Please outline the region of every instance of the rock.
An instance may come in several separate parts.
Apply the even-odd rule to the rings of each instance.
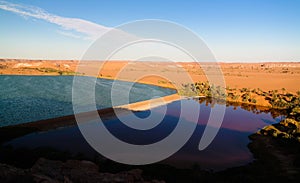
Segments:
[[[291,134],[295,135],[299,133],[300,133],[300,122],[297,121],[293,119],[288,118],[284,120],[279,123],[284,126],[286,129],[286,130],[290,131]]]
[[[263,135],[268,135],[272,136],[277,137],[277,135],[282,133],[281,131],[276,128],[272,125],[271,125],[264,127],[259,133]]]
[[[20,169],[9,165],[1,164],[0,165],[0,182],[3,183],[13,182],[16,183],[20,182],[24,183],[29,182],[33,182],[33,178],[32,177],[28,172],[27,170]]]
[[[110,173],[100,173],[97,165],[89,161],[69,160],[66,162],[57,161],[40,158],[34,165],[31,169],[24,170],[16,168],[12,166],[8,165],[0,164],[0,182],[33,182],[56,183],[92,183],[96,182],[111,183],[144,183],[148,182],[159,183],[163,183],[164,181],[153,180],[149,181],[145,181],[142,176],[142,170],[138,169],[131,170],[118,173],[114,174]]]
[[[267,136],[271,136],[280,138],[285,139],[294,139],[299,142],[300,142],[300,123],[294,119],[288,118],[283,120],[280,123],[272,125],[267,126],[260,130],[258,133],[259,134]]]
[[[62,181],[64,180],[64,176],[61,173],[63,165],[64,164],[60,161],[49,160],[42,158],[40,158],[34,165],[31,169],[31,173],[38,179],[41,177],[50,177],[58,181]]]
[[[296,128],[300,128],[300,123],[297,121],[293,119],[289,118],[288,118],[284,120],[279,123],[282,124],[282,125],[287,127],[291,124],[295,125]]]
[[[291,115],[297,115],[298,114],[299,116],[300,112],[300,107],[296,107],[292,109]]]

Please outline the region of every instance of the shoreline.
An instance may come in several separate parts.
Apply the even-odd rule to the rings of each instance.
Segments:
[[[174,90],[177,92],[174,94],[168,95],[171,97],[170,99],[162,97],[159,98],[165,98],[162,100],[166,101],[166,105],[167,104],[173,101],[172,100],[176,101],[186,97],[199,98],[210,98],[206,96],[190,96],[180,95],[178,91],[174,85],[172,85],[173,87],[167,85],[159,84],[155,84],[151,82],[139,81],[136,82],[136,83],[154,86],[169,89]],[[263,103],[255,104],[255,103],[239,101],[227,98],[226,98],[225,102],[235,105],[235,104],[240,105],[248,105],[265,108],[272,109],[284,110],[286,108],[282,108],[272,107],[271,105],[267,103]],[[127,108],[130,110],[135,110],[135,107],[137,111],[151,109],[146,107],[148,104],[147,100],[145,101],[134,102],[138,104],[130,104],[118,106],[115,107],[118,108]],[[57,77],[62,76],[75,76],[90,77],[94,77],[96,76],[82,75],[68,75],[48,74],[38,74],[34,75],[30,74],[0,74],[0,76],[6,76],[4,75],[11,76],[42,76],[40,77],[47,76],[53,76]],[[135,83],[135,81],[128,80],[122,79],[117,79],[106,77],[95,77],[98,79],[115,80],[127,82],[131,82]],[[145,105],[145,107],[141,107],[141,110],[137,107],[141,105]],[[172,95],[177,95],[179,96],[174,96]],[[171,99],[172,97],[170,96],[173,96],[173,99]],[[214,100],[219,100],[217,99],[216,99]],[[143,103],[140,102],[145,102]]]
[[[176,93],[162,97],[157,98],[148,100],[141,101],[123,105],[106,108],[97,110],[98,114],[102,117],[115,117],[114,110],[121,110],[129,112],[130,111],[142,111],[149,110],[153,108],[168,104],[172,102],[187,98],[197,98],[202,99],[202,98],[218,102],[218,99],[212,98],[205,96],[193,96],[191,97],[187,96],[179,95],[177,90],[173,88],[152,84],[154,83],[136,82],[138,83],[150,85],[170,89],[176,90]],[[41,131],[53,129],[65,126],[75,125],[76,124],[75,114],[70,114],[72,115],[63,116],[42,120],[34,121],[13,125],[5,126],[0,128],[15,127],[25,127],[36,128]],[[252,106],[257,108],[261,108],[265,110],[284,110],[279,108],[275,108],[269,105],[263,105],[255,104],[247,102],[235,101],[226,99],[226,100],[220,102],[234,106]],[[31,75],[27,74],[23,75],[22,74],[18,75],[14,74],[4,74],[10,76],[62,76],[60,75],[51,75],[53,74],[45,75]],[[96,111],[90,111],[82,113],[76,115],[82,115],[86,117]],[[112,78],[98,77],[97,78],[101,79],[116,80]],[[128,80],[120,80],[127,82],[135,82]],[[75,75],[61,75],[64,76],[77,76]],[[96,76],[82,76],[85,77],[94,77]]]
[[[118,112],[122,112],[124,113],[132,111],[142,111],[149,110],[153,108],[173,102],[182,99],[180,98],[182,97],[177,94],[174,94],[170,95],[154,99],[146,100],[124,105],[106,108],[97,110],[97,112],[101,118],[103,118],[107,119],[116,117],[115,112],[116,109]],[[48,119],[29,122],[18,124],[0,127],[0,131],[1,129],[16,128],[14,127],[23,128],[30,128],[34,129],[38,131],[45,131],[62,127],[70,126],[75,125],[77,124],[75,115],[79,115],[82,117],[86,118],[88,120],[93,120],[90,117],[92,113],[93,115],[95,111],[88,111],[90,112],[86,112],[77,114],[72,114],[70,115],[53,118]]]
[[[114,107],[112,108],[119,109],[126,109],[132,111],[142,111],[149,110],[153,108],[154,108],[171,103],[175,101],[181,100],[183,97],[177,94],[177,93],[175,94],[174,94],[158,98],[142,101],[129,104]]]
[[[182,97],[178,95],[177,89],[170,87],[162,86],[153,84],[153,83],[138,82],[136,83],[150,85],[163,88],[175,90],[176,93],[169,95],[153,99],[141,101],[123,105],[118,106],[114,106],[102,109],[97,110],[99,116],[107,118],[108,117],[116,117],[114,110],[133,111],[143,111],[152,109],[152,108],[161,106],[181,99]],[[42,131],[53,129],[66,126],[71,126],[76,124],[75,114],[63,116],[58,117],[35,121],[27,122],[19,124],[12,125],[0,127],[0,129],[5,128],[12,128],[16,127],[35,128]],[[75,75],[68,75],[46,74],[41,75],[19,74],[21,75],[15,74],[0,74],[0,75],[6,76],[4,75],[11,76],[77,76]],[[96,112],[94,111],[90,111],[82,113],[76,115],[80,115],[88,118],[89,114]],[[98,79],[117,80],[112,78],[99,77],[95,77]],[[135,82],[128,80],[119,80],[126,82]],[[82,77],[94,77],[96,76],[88,76]]]

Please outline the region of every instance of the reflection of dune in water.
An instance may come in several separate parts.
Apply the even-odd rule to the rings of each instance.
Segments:
[[[103,118],[104,124],[114,136],[126,142],[134,144],[147,144],[154,143],[165,138],[169,134],[173,131],[178,122],[181,108],[181,102],[184,102],[190,106],[200,105],[200,115],[198,121],[192,121],[188,118],[183,119],[186,125],[193,123],[198,123],[198,124],[192,136],[186,144],[176,153],[160,163],[169,164],[181,168],[190,168],[196,164],[203,168],[217,170],[225,169],[230,167],[241,166],[253,161],[253,157],[247,146],[251,140],[247,139],[249,135],[257,131],[257,129],[266,125],[265,120],[272,122],[277,121],[272,116],[270,112],[261,113],[257,114],[240,108],[235,109],[231,106],[227,107],[224,119],[222,126],[213,142],[203,151],[198,151],[198,145],[208,120],[211,108],[211,104],[200,103],[195,100],[184,99],[167,104],[167,112],[161,123],[155,127],[149,130],[138,130],[130,128],[124,124],[118,119],[113,117],[109,118]],[[9,141],[4,145],[12,145],[13,148],[27,147],[32,149],[46,146],[76,154],[80,153],[93,158],[97,153],[90,147],[82,136],[77,126],[73,126],[41,133],[34,133]],[[144,118],[149,116],[149,110],[130,113],[123,109],[124,111],[123,115],[130,119],[131,116]],[[151,116],[160,112],[159,108],[165,106],[161,106],[151,111]],[[86,123],[86,128],[94,128],[97,123]]]

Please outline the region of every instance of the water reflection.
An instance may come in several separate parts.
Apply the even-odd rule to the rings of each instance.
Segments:
[[[234,102],[230,102],[222,100],[218,100],[210,98],[199,98],[197,101],[201,104],[205,103],[206,106],[214,107],[217,104],[222,105],[226,105],[226,107],[233,107],[233,110],[241,109],[257,114],[266,113],[270,113],[273,118],[282,117],[280,116],[287,115],[285,110],[283,110],[271,108],[263,106],[253,105],[244,103]],[[195,98],[194,100],[196,100]]]
[[[142,131],[131,129],[125,125],[116,118],[112,118],[104,120],[106,126],[115,136],[124,141],[135,144],[148,144],[156,142],[164,138],[171,133],[177,124],[180,114],[181,102],[184,102],[190,106],[200,105],[200,115],[198,121],[193,121],[187,117],[184,122],[187,126],[190,123],[197,123],[197,126],[190,140],[175,154],[160,163],[172,165],[181,168],[189,168],[196,165],[201,168],[208,169],[219,170],[246,164],[253,160],[252,154],[247,147],[249,141],[248,136],[264,126],[278,122],[281,117],[280,113],[275,111],[251,106],[241,106],[231,105],[217,101],[200,99],[200,100],[185,99],[171,103],[167,105],[167,113],[161,123],[153,129]],[[76,154],[80,153],[88,157],[92,157],[97,154],[87,143],[82,136],[78,128],[73,126],[41,133],[30,134],[13,140],[5,144],[17,149],[23,147],[34,149],[40,147],[50,147]],[[198,145],[208,120],[211,108],[217,105],[227,105],[224,120],[218,134],[211,144],[203,151],[198,151]],[[143,117],[149,115],[149,111],[138,112],[125,114],[129,119],[131,115]],[[94,128],[93,123],[89,123],[85,128]],[[158,107],[154,114],[160,112]]]

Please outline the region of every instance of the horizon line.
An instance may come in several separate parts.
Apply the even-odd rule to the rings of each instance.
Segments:
[[[170,62],[181,63],[194,63],[197,61],[169,61],[147,60],[131,60],[127,59],[117,60],[90,60],[72,59],[33,59],[21,58],[23,59],[17,58],[0,58],[0,62],[5,61],[80,61],[99,62],[108,62],[106,61],[115,62],[154,62],[161,63],[166,62],[166,63]],[[300,60],[297,61],[293,60],[287,60],[269,61],[233,61],[227,60],[229,61],[219,60],[215,60],[217,61],[212,61],[198,62],[201,63],[231,63],[236,64],[241,63],[239,64],[256,63],[300,63]]]

